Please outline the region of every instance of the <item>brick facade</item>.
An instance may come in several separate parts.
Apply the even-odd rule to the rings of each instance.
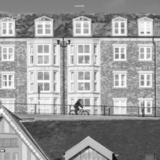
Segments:
[[[108,15],[104,14],[84,14],[83,16],[88,17],[91,21],[91,28],[92,36],[73,37],[73,22],[72,20],[81,15],[64,14],[63,16],[64,24],[60,23],[63,15],[31,14],[11,15],[9,16],[15,20],[16,33],[14,38],[8,37],[2,37],[0,43],[3,44],[15,44],[15,60],[12,62],[0,62],[0,72],[9,71],[15,72],[15,89],[0,89],[0,98],[15,98],[15,103],[23,103],[20,106],[16,105],[15,111],[22,111],[26,109],[25,103],[30,103],[29,99],[33,97],[34,98],[33,102],[34,104],[38,103],[38,97],[37,80],[34,81],[34,90],[32,94],[29,90],[29,81],[27,83],[29,72],[33,70],[37,79],[37,72],[41,70],[45,71],[49,69],[52,77],[54,71],[58,71],[59,77],[58,81],[59,89],[57,92],[53,91],[53,81],[52,83],[53,76],[50,81],[51,90],[47,93],[41,93],[41,98],[47,98],[47,95],[51,97],[49,102],[53,110],[54,98],[58,98],[58,108],[62,113],[64,110],[62,105],[63,103],[63,56],[65,55],[65,105],[65,112],[68,112],[68,107],[71,103],[71,98],[74,97],[74,103],[79,98],[88,97],[92,112],[94,114],[94,108],[96,105],[108,107],[106,111],[108,114],[110,106],[113,114],[113,98],[127,98],[127,114],[138,114],[139,110],[138,108],[139,102],[139,98],[152,98],[152,107],[154,108],[155,104],[155,66],[154,55],[156,50],[156,71],[157,69],[156,78],[156,103],[157,107],[160,107],[159,96],[159,80],[160,74],[159,70],[160,68],[159,64],[160,40],[158,36],[160,36],[159,28],[160,26],[160,16],[149,14],[151,15],[123,14],[119,15],[109,14]],[[49,43],[51,46],[57,43],[57,39],[62,40],[63,35],[67,41],[69,38],[74,46],[74,64],[71,68],[69,64],[68,55],[70,54],[67,49],[68,46],[64,49],[65,53],[63,53],[63,48],[58,52],[60,64],[55,66],[53,63],[53,48],[51,47],[50,55],[51,63],[46,65],[37,65],[37,53],[36,45],[39,43]],[[53,26],[54,34],[50,37],[35,37],[35,25],[34,20],[43,16],[53,19]],[[153,34],[156,45],[154,49],[153,36],[138,36],[138,19],[142,18],[147,17],[153,20]],[[127,36],[112,36],[112,20],[117,17],[124,17],[127,21]],[[87,44],[91,45],[91,57],[89,65],[79,65],[78,62],[77,44]],[[89,71],[91,75],[90,82],[90,91],[87,92],[78,90],[78,71]],[[112,85],[114,81],[113,76],[114,71],[125,71],[127,76],[127,88],[116,88]],[[113,61],[113,44],[122,44],[126,45],[126,61]],[[152,88],[139,88],[139,71],[148,71],[152,72]],[[152,45],[152,61],[139,61],[139,44]],[[33,66],[28,66],[29,54],[28,47],[29,43],[33,44],[33,50],[35,62]],[[74,92],[70,92],[69,85],[70,80],[69,77],[69,72],[73,70],[75,79]],[[98,53],[99,65],[94,65],[94,43],[97,43],[99,48]],[[93,78],[95,70],[98,71],[98,91],[94,92],[94,78]],[[95,102],[94,103],[95,98],[99,98],[95,105]],[[2,14],[1,17],[7,17],[7,15]],[[0,79],[0,88],[3,82]],[[153,116],[155,112],[153,108]]]
[[[27,49],[26,51],[27,45],[26,40],[18,41],[14,39],[15,40],[9,41],[2,41],[1,40],[0,45],[4,45],[8,46],[11,45],[15,45],[14,61],[9,62],[5,61],[1,61],[2,57],[1,58],[2,54],[0,54],[0,72],[15,72],[14,78],[15,84],[14,89],[0,89],[0,97],[3,98],[15,98],[15,103],[17,103],[16,107],[15,105],[15,110],[18,112],[22,112],[26,110],[27,95],[27,60],[26,62],[27,56]],[[2,86],[2,82],[1,80],[0,87],[1,88]],[[1,75],[0,74],[0,79],[2,79]]]

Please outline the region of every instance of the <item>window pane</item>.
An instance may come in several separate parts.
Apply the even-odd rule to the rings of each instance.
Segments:
[[[78,80],[83,80],[83,72],[79,72],[78,75]]]
[[[49,72],[44,72],[44,80],[49,80]]]
[[[38,80],[43,80],[43,72],[38,72]]]
[[[118,28],[118,22],[115,22],[115,28]]]
[[[90,72],[85,72],[85,80],[90,80]]]
[[[119,59],[119,54],[115,54],[115,59]]]
[[[85,90],[88,91],[90,90],[90,83],[85,83]]]
[[[38,34],[42,34],[43,32],[43,30],[41,29],[39,29],[37,30]]]
[[[83,64],[83,56],[78,56],[78,63]]]
[[[90,50],[90,46],[89,45],[85,45],[84,47],[85,51],[85,53],[90,53],[89,48]]]
[[[3,54],[3,59],[7,59],[7,54]]]
[[[3,141],[3,146],[6,147],[10,146],[10,139],[8,138],[4,138]]]
[[[43,64],[43,56],[38,56],[38,64]]]
[[[78,90],[81,91],[83,90],[84,86],[84,84],[82,83],[78,83]]]
[[[49,53],[49,45],[44,45],[44,53]]]
[[[77,22],[76,23],[76,27],[80,28],[81,27],[81,23]]]
[[[44,64],[48,64],[49,62],[49,56],[44,56]]]
[[[83,45],[78,45],[78,53],[83,53]]]
[[[90,106],[90,99],[85,99],[85,104],[86,106]]]
[[[88,22],[84,22],[83,25],[85,27],[89,27],[89,26]]]
[[[47,91],[49,90],[49,83],[44,83],[44,90]]]
[[[90,59],[90,56],[84,56],[85,64],[89,64],[90,60],[89,62]]]
[[[38,88],[40,88],[40,91],[43,91],[43,83],[38,83]]]
[[[49,29],[45,29],[45,34],[50,34],[51,32],[51,30]]]
[[[89,33],[89,29],[84,29],[84,34],[88,34]]]
[[[43,46],[42,45],[38,45],[38,53],[43,53]]]
[[[7,48],[3,48],[3,53],[7,53]]]
[[[76,29],[76,33],[79,34],[81,33],[81,30],[80,29]]]

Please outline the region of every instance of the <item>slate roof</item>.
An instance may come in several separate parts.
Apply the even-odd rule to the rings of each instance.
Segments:
[[[119,120],[87,121],[83,120],[79,121],[43,121],[27,122],[23,122],[23,124],[32,136],[37,142],[46,154],[51,160],[56,159],[62,159],[63,154],[68,150],[88,136],[89,136],[113,152],[117,155],[118,160],[143,160],[146,153],[147,154],[155,154],[157,160],[160,159],[160,120],[139,120],[135,119],[129,120]]]
[[[61,36],[69,37],[73,37],[72,32],[73,28],[72,27],[72,20],[82,15],[81,13],[77,14],[76,13],[72,13],[56,14],[36,13],[17,14],[1,13],[0,14],[0,19],[7,17],[9,17],[15,19],[16,29],[16,37],[23,38],[30,38],[34,37],[34,31],[35,29],[34,24],[34,20],[43,16],[49,17],[49,18],[53,19],[54,37],[63,37]],[[160,24],[160,15],[156,14],[126,14],[128,13],[120,14],[116,14],[96,13],[92,13],[94,14],[88,13],[83,13],[83,16],[90,18],[92,22],[92,36],[95,37],[111,36],[112,32],[112,27],[111,23],[113,18],[119,17],[119,16],[127,19],[128,27],[128,36],[137,36],[138,34],[138,28],[137,19],[145,17],[148,17],[154,20],[154,35],[156,36],[160,36],[160,30],[159,32]],[[63,21],[64,27],[62,24],[62,15],[63,17]]]
[[[10,111],[5,107],[2,105],[0,105],[0,108],[4,108],[3,109],[6,113],[10,115],[10,117],[16,122],[16,126],[17,124],[18,126],[24,133],[32,142],[41,152],[44,157],[46,157],[47,160],[49,158],[44,154],[43,149],[42,151],[39,145],[37,145],[37,144],[33,137],[31,135],[26,129],[21,121],[23,119],[21,119]],[[2,114],[2,116],[1,119],[3,116]]]

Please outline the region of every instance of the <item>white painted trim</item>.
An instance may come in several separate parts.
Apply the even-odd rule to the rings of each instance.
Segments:
[[[127,74],[127,71],[112,71],[114,75],[115,74]]]
[[[113,47],[127,47],[127,44],[112,44]]]
[[[153,71],[138,71],[139,74],[153,74]]]
[[[122,100],[127,101],[127,98],[113,98],[114,102],[116,100]]]
[[[112,160],[113,156],[113,152],[103,146],[99,143],[94,140],[90,137],[89,136],[83,140],[73,147],[67,151],[66,151],[64,156],[65,160],[68,160],[74,156],[78,153],[82,151],[84,149],[89,146],[101,154],[105,157],[110,160]]]
[[[153,47],[153,43],[148,43],[150,44],[145,43],[147,44],[138,44],[138,47]]]

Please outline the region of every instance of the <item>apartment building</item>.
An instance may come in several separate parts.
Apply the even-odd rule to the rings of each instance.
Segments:
[[[118,115],[137,114],[141,113],[144,106],[144,114],[149,115],[158,114],[159,100],[159,40],[159,27],[160,21],[158,15],[138,15],[134,14],[118,15],[107,15],[89,14],[79,15],[65,14],[61,15],[43,14],[27,14],[25,15],[3,15],[1,19],[0,40],[1,45],[0,64],[0,99],[5,106],[12,111],[21,111],[47,113],[57,113],[68,112],[77,99],[82,99],[83,106],[92,114],[101,114],[103,106],[106,106],[106,112],[110,111],[113,114]],[[63,44],[62,37],[65,40]],[[60,41],[60,44],[56,41]],[[67,47],[62,47],[64,45]]]

